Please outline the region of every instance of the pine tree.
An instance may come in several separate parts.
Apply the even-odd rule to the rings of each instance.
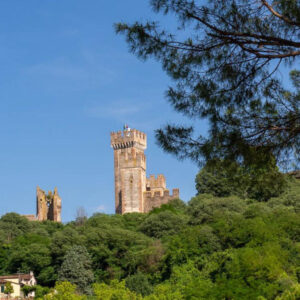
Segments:
[[[179,26],[175,30],[168,32],[155,22],[127,24],[121,23],[116,25],[116,32],[125,34],[131,51],[143,59],[153,57],[160,61],[164,69],[176,84],[167,90],[167,98],[175,110],[193,119],[193,125],[188,127],[171,124],[157,131],[157,138],[163,149],[182,158],[188,157],[200,163],[217,157],[243,160],[245,155],[259,151],[269,152],[278,159],[294,156],[297,162],[300,151],[300,72],[293,69],[300,57],[300,4],[297,0],[261,1],[247,0],[218,0],[206,1],[184,0],[150,0],[151,6],[157,13],[172,14],[178,18]],[[287,91],[277,77],[278,71],[282,63],[291,68],[290,78],[294,88]],[[210,126],[208,135],[198,134],[196,128],[202,126],[195,121],[208,119]]]
[[[89,254],[84,246],[76,245],[69,249],[65,256],[59,272],[59,281],[68,281],[73,284],[77,286],[79,291],[84,292],[88,292],[90,287],[94,280],[94,277],[92,269],[91,260]]]

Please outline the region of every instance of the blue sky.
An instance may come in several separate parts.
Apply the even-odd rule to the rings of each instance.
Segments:
[[[114,33],[113,24],[120,21],[132,22],[136,20],[161,19],[158,15],[153,15],[147,1],[135,0],[122,1],[80,0],[38,0],[14,1],[2,0],[0,4],[0,195],[0,215],[12,211],[22,214],[35,213],[35,191],[37,185],[46,190],[52,189],[57,186],[63,202],[62,221],[68,221],[74,219],[78,207],[83,206],[90,215],[98,211],[114,214],[113,152],[110,146],[110,131],[118,131],[126,122],[132,127],[146,132],[148,136],[147,162],[149,174],[165,173],[168,188],[180,187],[182,200],[188,201],[195,193],[194,180],[198,167],[188,161],[180,162],[170,155],[162,151],[155,143],[154,130],[169,122],[177,122],[185,124],[187,121],[174,111],[164,98],[164,93],[170,82],[160,65],[154,61],[142,62],[130,53],[123,37]],[[169,24],[173,20],[164,18],[164,24]]]

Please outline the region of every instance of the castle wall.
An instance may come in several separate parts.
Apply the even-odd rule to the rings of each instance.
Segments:
[[[170,201],[174,199],[178,199],[179,197],[179,189],[173,189],[173,193],[171,196],[168,189],[164,190],[163,194],[159,191],[154,192],[148,191],[144,192],[144,212],[147,213],[153,209],[154,208],[159,207],[163,204],[167,204]]]
[[[24,217],[28,219],[26,220],[33,221],[37,221],[37,217],[34,215],[21,215]]]
[[[147,191],[151,191],[152,196],[153,196],[155,192],[159,192],[162,197],[166,188],[166,180],[164,175],[161,174],[159,174],[156,179],[155,175],[151,175],[149,176],[151,177],[147,178],[146,189]]]

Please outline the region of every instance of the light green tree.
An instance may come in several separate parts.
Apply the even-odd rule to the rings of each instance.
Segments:
[[[276,300],[295,300],[300,299],[300,283],[293,285],[291,289],[284,291],[281,296],[276,297]]]
[[[118,282],[117,280],[112,280],[109,285],[104,283],[96,284],[93,285],[93,290],[97,300],[141,300],[142,296],[136,294],[128,289],[125,284],[125,281]]]
[[[9,282],[8,281],[5,285],[4,292],[4,294],[8,295],[9,298],[10,296],[14,291],[12,284]]]
[[[42,298],[39,298],[39,300],[85,300],[87,296],[79,295],[76,292],[76,285],[69,283],[71,282],[60,282],[56,283],[54,290]]]

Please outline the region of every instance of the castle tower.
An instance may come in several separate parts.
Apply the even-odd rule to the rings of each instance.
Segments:
[[[179,198],[179,189],[173,189],[173,193],[171,195],[166,187],[166,181],[165,176],[161,174],[156,177],[153,175],[146,179],[146,158],[144,152],[147,146],[147,139],[146,134],[134,129],[126,129],[125,131],[111,132],[111,146],[114,150],[114,166],[115,188],[115,212],[121,214],[135,212],[145,213],[151,211],[154,207],[159,207],[163,204],[167,204],[171,200]]]
[[[144,154],[147,144],[146,134],[134,129],[133,130],[127,129],[123,131],[115,132],[111,132],[111,145],[114,150],[114,166],[115,188],[115,205],[116,213],[122,214],[132,212],[144,212],[143,194],[146,190],[146,159]]]
[[[58,193],[57,188],[54,189],[54,193],[53,194],[50,190],[47,195],[44,191],[37,187],[36,202],[37,200],[37,219],[38,221],[42,221],[49,220],[57,222],[61,222],[61,199]]]

